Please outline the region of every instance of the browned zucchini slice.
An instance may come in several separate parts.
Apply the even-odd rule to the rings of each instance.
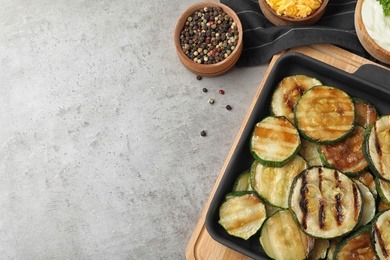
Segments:
[[[360,259],[376,259],[374,251],[371,245],[371,240],[370,236],[371,232],[371,226],[367,225],[360,228],[352,233],[346,237],[336,246],[333,259],[343,260]]]
[[[298,132],[294,125],[284,117],[276,117],[270,116],[257,123],[253,132],[250,143],[250,150],[255,159],[262,164],[271,167],[280,167],[292,160],[297,153],[300,147],[300,137]]]
[[[354,102],[355,102],[356,116],[356,121],[357,125],[359,125],[365,128],[372,123],[376,121],[379,115],[375,107],[371,104],[364,100],[360,98],[353,98]]]
[[[315,78],[305,75],[294,75],[286,77],[280,82],[275,90],[271,99],[271,113],[276,116],[284,116],[293,123],[294,121],[294,108],[297,102],[304,92],[305,92],[312,87],[318,85],[322,85],[321,81]]]
[[[339,170],[351,177],[354,177],[365,170],[369,166],[363,154],[363,145],[365,129],[360,126],[356,126],[351,134],[345,139],[335,144],[327,145],[319,145],[318,149],[321,159],[325,166],[338,169]]]
[[[364,149],[363,151],[369,164],[371,170],[380,178],[386,181],[390,181],[390,115],[386,115],[381,117],[376,121],[372,124],[366,128]]]
[[[372,246],[375,252],[376,256],[380,259],[390,259],[390,224],[389,226],[390,220],[390,210],[386,210],[381,212],[377,214],[372,223],[371,238]]]
[[[295,125],[304,138],[310,141],[326,144],[332,144],[342,140],[352,132],[355,124],[355,107],[352,98],[345,92],[337,88],[329,86],[315,86],[304,93],[295,106],[294,115]]]

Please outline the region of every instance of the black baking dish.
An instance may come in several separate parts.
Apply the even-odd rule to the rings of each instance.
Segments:
[[[255,259],[268,259],[259,242],[259,236],[256,235],[246,241],[242,239],[231,236],[218,224],[219,216],[219,208],[225,199],[225,195],[231,191],[234,183],[239,174],[249,169],[254,159],[249,151],[249,143],[252,132],[256,123],[270,114],[269,106],[271,97],[274,90],[277,85],[284,77],[299,74],[303,74],[317,78],[325,85],[333,86],[342,89],[351,95],[349,96],[363,98],[375,106],[380,114],[390,114],[390,72],[378,66],[372,65],[363,65],[353,74],[351,74],[300,53],[289,53],[282,56],[277,60],[265,81],[259,97],[245,125],[229,162],[212,200],[206,216],[206,228],[213,239],[222,244],[245,255]]]

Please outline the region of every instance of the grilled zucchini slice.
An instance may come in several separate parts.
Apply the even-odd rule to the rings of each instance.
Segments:
[[[377,190],[374,177],[370,172],[366,171],[364,171],[364,172],[353,178],[354,179],[359,181],[362,183],[367,187],[368,187],[372,194],[373,194],[376,200],[377,196]]]
[[[360,228],[352,233],[346,237],[336,246],[333,258],[335,260],[340,260],[361,259],[376,259],[374,251],[371,245],[371,240],[370,236],[371,232],[371,225],[367,225]]]
[[[377,191],[381,200],[387,205],[390,206],[390,183],[382,180],[380,178],[376,178],[375,181],[377,189]]]
[[[356,121],[357,125],[359,125],[365,128],[372,123],[376,121],[379,115],[375,107],[367,101],[360,98],[353,98],[355,104],[356,114]]]
[[[371,170],[375,174],[380,178],[386,181],[390,181],[390,115],[386,115],[381,117],[369,126],[367,128],[365,134],[365,139],[364,148],[363,152],[369,164]]]
[[[305,92],[312,87],[318,85],[322,85],[321,81],[315,78],[305,75],[294,75],[286,77],[279,83],[272,96],[271,101],[271,113],[276,116],[284,116],[293,123],[294,121],[294,108],[297,102],[304,92]]]
[[[335,168],[342,172],[351,177],[355,177],[365,170],[369,166],[363,154],[363,145],[365,129],[360,126],[356,126],[351,134],[345,139],[335,144],[329,145],[318,145],[318,150],[321,159],[324,165],[331,168]]]
[[[371,222],[374,217],[376,213],[376,201],[374,196],[369,189],[369,188],[359,181],[358,180],[354,180],[354,181],[358,186],[362,195],[363,201],[362,215],[359,223],[358,226],[363,226]]]
[[[284,117],[278,117],[270,116],[265,118],[256,125],[250,141],[250,150],[255,159],[262,164],[271,167],[280,167],[292,160],[297,153],[301,145],[299,133],[293,124]]]
[[[249,239],[253,235],[258,232],[266,218],[266,213],[265,206],[262,200],[253,192],[236,192],[227,195],[227,199],[221,206],[219,212],[220,220],[219,218],[219,223],[227,232],[229,234],[236,237],[239,237],[245,240]]]
[[[310,141],[317,142],[323,144],[332,144],[340,141],[347,137],[353,130],[355,125],[355,107],[352,98],[345,92],[337,88],[329,86],[315,86],[304,93],[297,103],[294,110],[294,115],[295,125],[304,138]]]
[[[381,200],[379,200],[377,208],[378,213],[379,212],[385,211],[389,209],[390,209],[390,206],[386,204]]]
[[[288,208],[288,201],[289,191],[292,182],[295,177],[302,171],[307,168],[307,164],[305,160],[300,156],[296,156],[294,159],[282,167],[268,167],[263,165],[256,161],[252,164],[251,171],[251,183],[252,187],[264,201],[274,206],[282,208]]]
[[[301,139],[301,147],[298,153],[301,156],[306,160],[309,166],[323,166],[323,164],[320,157],[320,154],[318,153],[317,144],[306,140],[305,139]]]
[[[376,255],[380,259],[390,259],[390,224],[389,226],[390,218],[390,210],[387,210],[377,214],[373,221],[372,225],[371,236],[372,247]]]
[[[308,257],[308,260],[313,260],[324,259],[326,258],[328,249],[330,245],[330,243],[328,239],[315,239],[315,244],[313,249]]]
[[[251,191],[252,189],[252,188],[250,184],[250,170],[246,170],[239,175],[233,187],[233,192],[238,191]]]
[[[297,222],[301,226],[302,230],[311,236],[318,238],[329,239],[344,235],[354,229],[360,221],[362,212],[362,196],[357,184],[344,174],[336,169],[332,169],[324,167],[313,167],[302,171],[294,180],[290,190],[289,201],[289,206],[292,211]]]
[[[307,258],[314,246],[315,240],[311,237],[302,232],[294,221],[291,212],[288,210],[279,210],[266,220],[263,225],[260,232],[260,242],[265,252],[270,258],[286,260],[290,259],[295,260]]]

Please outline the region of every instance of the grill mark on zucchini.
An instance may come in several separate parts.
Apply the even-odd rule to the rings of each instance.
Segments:
[[[359,208],[361,208],[361,205],[359,203],[359,193],[358,188],[356,183],[351,184],[353,185],[353,189],[354,201],[354,209],[355,213],[354,215],[354,219],[357,221],[359,217]]]
[[[289,93],[285,93],[284,95],[284,99],[287,105],[291,110],[292,111],[294,110],[296,103],[296,101],[291,99],[289,94],[296,90],[298,91],[300,96],[302,96],[305,91],[299,83],[295,77],[294,76],[294,81],[296,85],[294,86],[293,90]]]
[[[336,194],[335,197],[336,205],[335,203],[336,213],[336,217],[335,215],[336,221],[338,226],[341,226],[343,223],[344,218],[342,205],[341,202],[341,197],[340,193]]]
[[[376,152],[379,154],[377,155],[381,157],[382,155],[381,144],[380,146],[379,140],[377,128],[376,124],[374,124],[373,127],[374,127],[375,139],[375,144]]]
[[[375,124],[373,125],[375,137],[375,147],[377,154],[379,158],[378,163],[379,161],[379,163],[378,167],[380,168],[380,172],[385,172],[385,170],[383,164],[383,155],[381,145],[379,140],[380,140],[378,133],[377,124]]]
[[[319,177],[319,185],[318,183],[320,194],[321,194],[321,198],[319,204],[319,225],[320,229],[323,229],[325,226],[325,221],[326,217],[325,210],[325,201],[322,196],[322,185],[323,179],[322,172],[322,168],[320,168],[318,169]]]
[[[303,214],[302,219],[302,227],[305,229],[307,229],[307,223],[308,207],[307,209],[308,201],[306,197],[306,196],[308,192],[307,173],[307,170],[305,170],[302,176],[302,185],[300,190],[301,198],[300,203],[299,201],[300,208]]]
[[[377,224],[372,225],[374,226],[374,231],[377,237],[378,241],[378,243],[382,251],[381,254],[382,252],[384,256],[386,259],[389,255],[389,254],[386,249],[386,243],[384,241],[382,237],[382,235],[377,225]]]

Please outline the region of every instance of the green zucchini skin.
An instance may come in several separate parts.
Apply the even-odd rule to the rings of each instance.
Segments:
[[[355,126],[356,111],[352,98],[345,92],[335,87],[321,85],[323,86],[315,86],[304,93],[297,103],[294,110],[294,119],[295,125],[304,139],[322,144],[334,144],[346,138],[353,130]]]
[[[326,167],[333,168],[337,169],[350,177],[355,177],[366,170],[368,167],[368,163],[363,153],[363,146],[365,133],[365,129],[360,126],[356,126],[351,134],[345,139],[341,141],[331,145],[317,145],[317,149],[320,156],[322,162]]]
[[[342,239],[340,243],[336,247],[333,256],[333,260],[338,260],[361,259],[375,259],[375,253],[372,247],[371,240],[371,225],[365,225],[354,231],[350,234]]]
[[[375,182],[377,189],[378,194],[380,199],[387,205],[390,206],[390,182],[387,182],[379,178],[375,178]]]
[[[226,231],[230,235],[247,240],[259,231],[266,218],[266,211],[264,202],[253,192],[245,191],[227,193],[225,202],[223,202],[219,209],[219,214],[220,218],[218,222]]]
[[[284,116],[290,121],[294,124],[294,109],[297,102],[304,92],[305,92],[312,87],[318,85],[322,85],[322,82],[316,78],[306,75],[298,74],[296,75],[288,76],[282,79],[278,84],[273,94],[271,99],[270,106],[271,114],[275,116]]]
[[[294,260],[299,259],[306,259],[314,247],[315,239],[307,235],[301,231],[293,219],[291,212],[286,209],[277,211],[265,221],[260,231],[260,242],[266,254],[272,259],[281,259],[286,260],[290,259]]]
[[[390,225],[388,224],[390,221],[390,210],[386,210],[377,214],[374,218],[372,222],[371,229],[371,244],[377,258],[380,259],[390,259],[390,237],[386,234],[390,234]]]
[[[312,237],[326,239],[330,239],[345,235],[353,230],[359,224],[362,214],[363,200],[362,195],[356,183],[351,180],[348,176],[337,170],[324,167],[312,167],[303,171],[295,177],[290,190],[289,201],[289,208],[292,210],[294,218],[300,226],[303,231]]]
[[[252,134],[250,142],[250,151],[255,160],[268,167],[281,167],[293,159],[298,152],[301,145],[300,137],[298,131],[295,127],[286,117],[282,116],[281,117],[269,116],[257,123]]]
[[[378,177],[385,181],[390,182],[390,165],[388,162],[390,159],[390,146],[389,142],[390,134],[390,115],[386,115],[380,117],[373,123],[366,128],[364,138],[363,149],[363,153],[368,163],[369,167],[374,174]]]

